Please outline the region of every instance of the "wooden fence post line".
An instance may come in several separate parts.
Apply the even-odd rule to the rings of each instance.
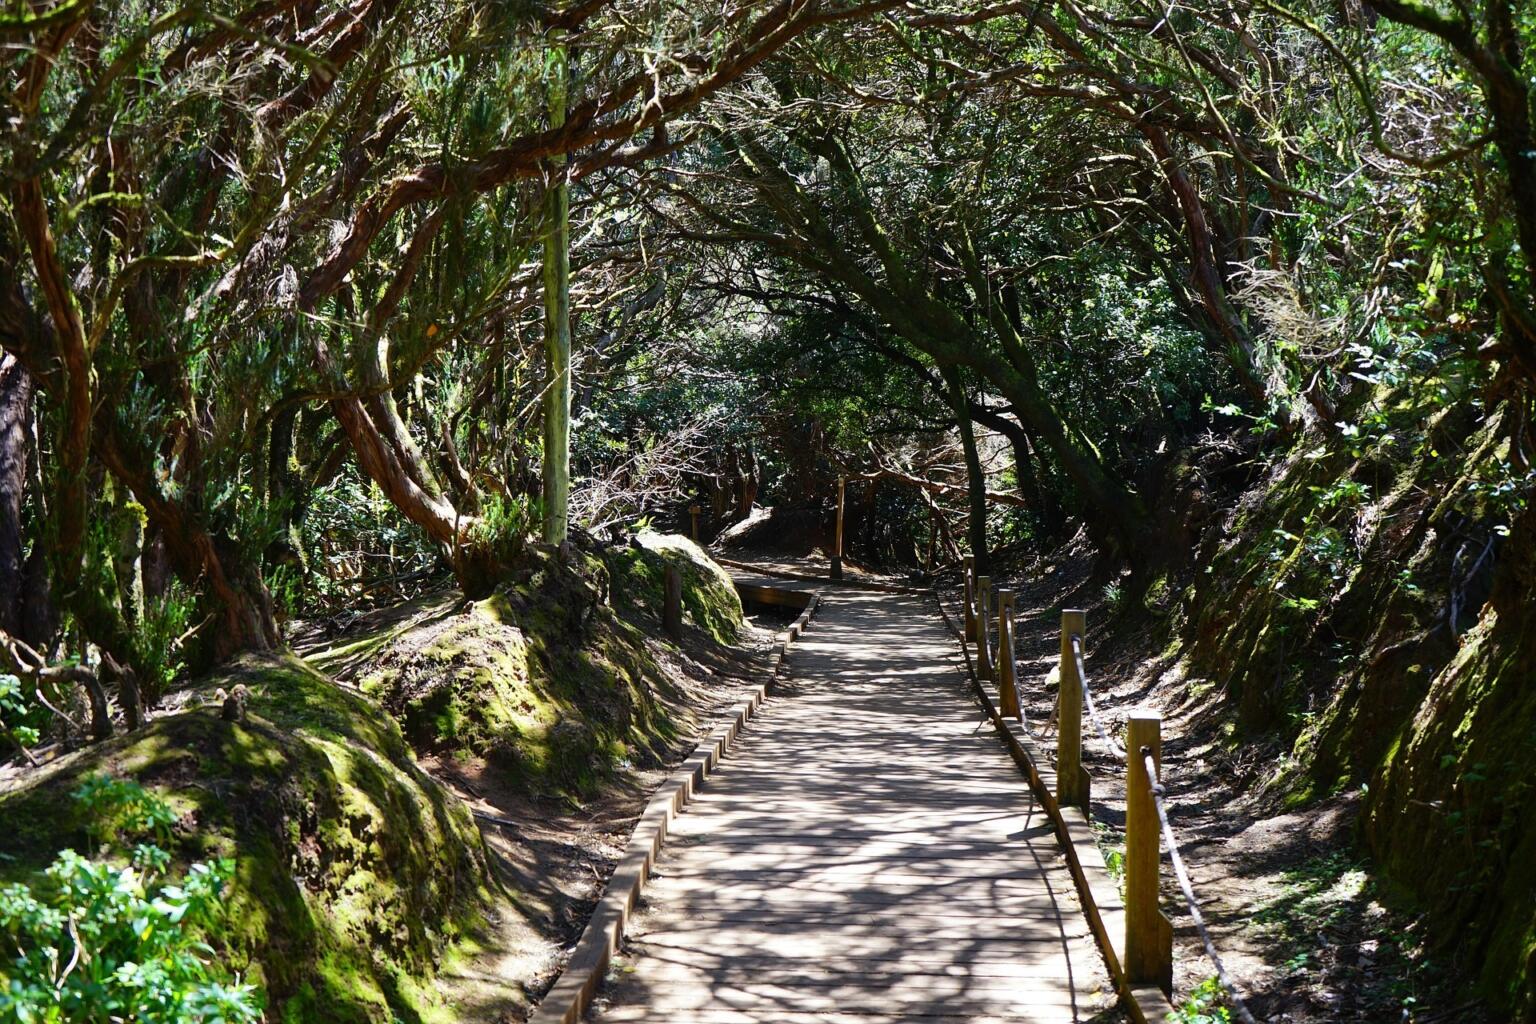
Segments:
[[[990,621],[992,613],[992,582],[990,576],[979,576],[977,580],[976,593],[977,602],[976,617],[977,673],[980,679],[989,680],[993,678],[993,662],[991,650]]]
[[[831,579],[840,580],[844,579],[843,566],[843,554],[845,495],[846,478],[838,477],[837,487],[835,530],[831,566]]]
[[[1072,644],[1072,636],[1085,637],[1086,617],[1084,610],[1063,609],[1061,619],[1058,703],[1058,720],[1057,796],[1059,804],[1081,807],[1086,813],[1090,804],[1090,787],[1088,773],[1082,765],[1082,714],[1084,703],[1082,681],[1078,674]]]
[[[1126,738],[1127,760],[1126,798],[1127,802],[1124,866],[1125,878],[1125,969],[1131,983],[1154,983],[1170,994],[1172,986],[1172,927],[1160,909],[1159,885],[1160,863],[1160,824],[1151,786],[1156,780],[1148,777],[1142,751],[1150,751],[1160,777],[1161,769],[1160,713],[1138,708],[1129,715]]]
[[[667,564],[664,570],[664,590],[663,623],[665,632],[675,640],[682,639],[682,580],[680,571],[675,565]]]
[[[1023,718],[1016,677],[1013,638],[1013,621],[1015,594],[1011,589],[998,589],[997,596],[997,678],[1003,714],[1022,722]]]
[[[975,596],[974,555],[963,556],[964,574],[964,639],[968,641],[974,641],[976,636]]]
[[[691,518],[691,538],[695,544],[700,543],[700,538],[699,521],[701,510],[699,505],[695,504],[690,506],[689,510]]]

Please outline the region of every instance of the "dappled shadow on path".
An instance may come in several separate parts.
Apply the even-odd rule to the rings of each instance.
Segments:
[[[895,1020],[1065,1022],[1091,1019],[1105,1005],[1103,968],[1060,859],[1054,831],[981,719],[954,668],[952,646],[929,605],[919,599],[838,591],[791,656],[791,676],[674,828],[597,1020],[694,1024],[876,1024]]]

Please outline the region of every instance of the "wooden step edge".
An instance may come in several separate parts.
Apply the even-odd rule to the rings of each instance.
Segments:
[[[782,636],[771,660],[769,678],[752,692],[728,722],[700,744],[651,797],[622,856],[588,922],[553,986],[529,1015],[529,1024],[577,1024],[588,1009],[624,936],[626,928],[663,847],[671,824],[714,770],[761,705],[782,669],[793,641],[806,630],[823,603],[823,590],[817,589],[796,622],[794,633]]]

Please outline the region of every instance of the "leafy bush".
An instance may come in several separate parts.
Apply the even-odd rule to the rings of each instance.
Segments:
[[[172,581],[162,597],[147,599],[135,637],[143,677],[140,681],[143,699],[148,703],[155,703],[169,688],[185,666],[182,656],[182,641],[195,609],[195,601],[179,582]]]
[[[64,849],[35,885],[11,884],[0,888],[0,940],[16,954],[0,968],[0,1021],[4,1024],[105,1024],[122,1021],[150,1024],[253,1024],[261,1018],[259,995],[252,986],[230,979],[203,938],[221,922],[224,889],[234,870],[231,859],[192,864],[180,881],[167,876],[171,855],[153,842],[135,843],[125,864],[102,849],[98,860]],[[123,846],[147,835],[164,840],[176,819],[169,805],[134,782],[93,775],[74,794],[94,823],[93,842]]]
[[[492,493],[485,498],[479,519],[468,531],[469,544],[482,547],[498,561],[507,562],[514,560],[523,549],[531,532],[536,528],[543,515],[539,503],[522,496],[505,497]]]
[[[1193,989],[1185,1001],[1168,1019],[1173,1024],[1230,1024],[1230,1013],[1225,1007],[1220,1005],[1224,998],[1218,978],[1208,978]]]
[[[26,701],[19,679],[15,675],[0,673],[0,736],[21,747],[31,746],[40,740],[40,731],[30,722],[33,710]]]

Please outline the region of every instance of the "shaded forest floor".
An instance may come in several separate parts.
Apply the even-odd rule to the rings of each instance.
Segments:
[[[1359,794],[1349,793],[1289,810],[1257,789],[1263,764],[1281,752],[1261,744],[1237,744],[1210,683],[1188,680],[1161,621],[1116,614],[1111,589],[1091,584],[1090,553],[1069,548],[1032,564],[995,570],[994,579],[1018,593],[1016,647],[1022,700],[1031,730],[1043,729],[1054,706],[1061,608],[1088,609],[1086,669],[1101,719],[1109,734],[1121,737],[1128,712],[1142,704],[1163,711],[1164,782],[1170,796],[1170,815],[1218,951],[1260,1020],[1289,1024],[1404,1021],[1419,1024],[1478,1024],[1492,1018],[1462,995],[1460,982],[1424,951],[1424,932],[1414,913],[1386,892],[1353,841]],[[1108,861],[1118,871],[1125,817],[1123,761],[1105,749],[1085,715],[1084,759],[1093,779],[1092,816]],[[1166,865],[1163,905],[1174,925],[1175,996],[1180,1000],[1215,973]],[[958,610],[958,593],[945,594]]]

